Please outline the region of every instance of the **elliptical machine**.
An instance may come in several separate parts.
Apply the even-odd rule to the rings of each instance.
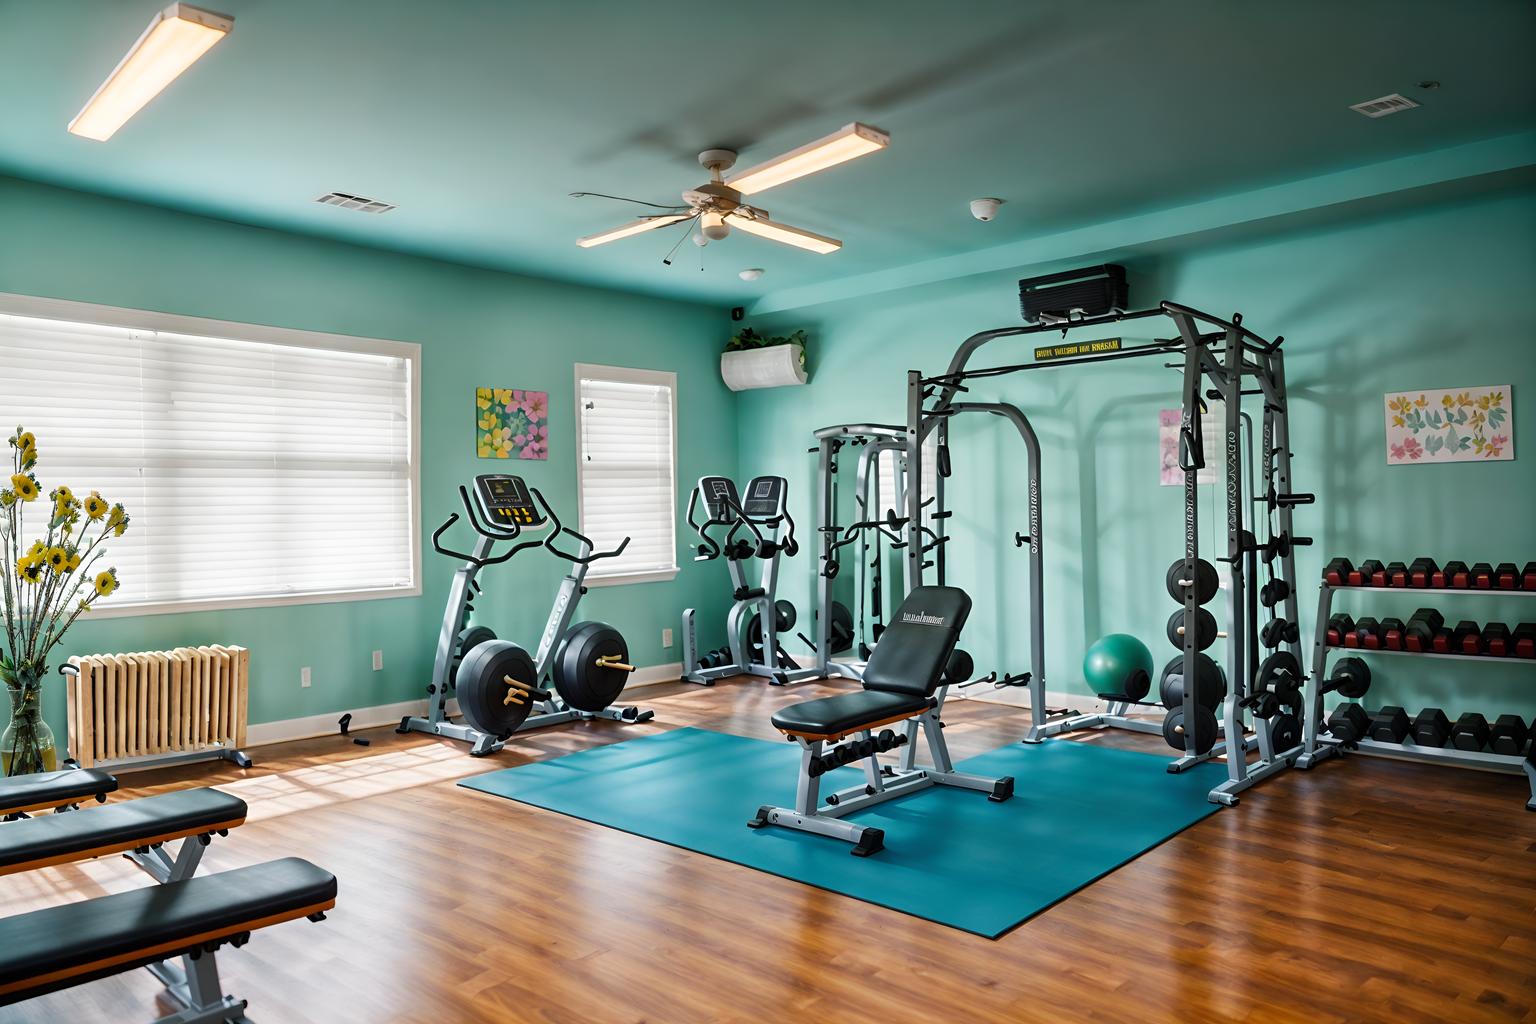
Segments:
[[[777,634],[793,629],[797,617],[792,603],[775,599],[780,554],[792,557],[799,551],[793,520],[787,509],[787,479],[775,476],[760,476],[749,480],[743,503],[732,480],[719,476],[701,477],[690,497],[686,520],[700,537],[695,562],[725,557],[733,588],[733,605],[727,619],[729,663],[723,663],[719,652],[699,655],[695,625],[695,608],[683,611],[683,680],[709,686],[717,679],[742,674],[762,676],[777,686],[822,676],[817,668],[801,668],[782,648]],[[748,587],[743,563],[755,557],[763,562],[759,586]],[[696,520],[696,510],[702,498],[709,516],[702,524]],[[716,540],[709,532],[712,527],[726,529],[723,541]]]
[[[515,732],[573,721],[599,718],[628,723],[648,722],[655,713],[631,706],[613,707],[633,671],[624,637],[614,627],[597,621],[571,625],[590,563],[621,554],[630,538],[611,551],[593,552],[591,539],[563,526],[541,493],[516,475],[486,474],[475,477],[473,501],[464,485],[458,488],[467,520],[479,536],[471,554],[445,547],[440,539],[461,517],[455,512],[432,534],[433,550],[465,562],[454,574],[437,647],[427,717],[405,716],[396,731],[440,735],[470,743],[472,756],[485,756],[500,750]],[[473,595],[480,594],[479,571],[537,547],[573,564],[556,593],[535,657],[514,642],[498,639],[489,627],[469,625]],[[450,722],[446,707],[450,691],[456,691],[463,723]],[[555,539],[567,535],[577,543],[574,554],[554,546]],[[491,553],[499,541],[514,545],[497,556]],[[537,536],[521,540],[523,533],[542,530]],[[552,678],[553,690],[541,684]]]

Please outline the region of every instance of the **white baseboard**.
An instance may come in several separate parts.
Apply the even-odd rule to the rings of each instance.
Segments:
[[[393,703],[249,725],[247,732],[247,748],[322,736],[339,734],[339,721],[343,714],[351,713],[350,729],[357,730],[398,724],[403,717],[427,715],[428,701],[422,698]],[[682,669],[681,662],[637,668],[626,687],[626,694],[632,689],[679,680]],[[457,701],[449,700],[447,710],[450,715],[457,715]]]

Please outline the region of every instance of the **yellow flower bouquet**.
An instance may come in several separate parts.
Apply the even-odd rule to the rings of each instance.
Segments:
[[[0,738],[0,770],[8,776],[55,769],[57,760],[53,735],[41,713],[41,685],[47,674],[47,657],[76,619],[118,588],[117,568],[101,566],[108,538],[122,536],[131,521],[121,503],[110,503],[96,492],[81,500],[67,486],[56,486],[42,503],[43,488],[37,477],[38,450],[35,435],[19,427],[8,440],[12,461],[8,482],[0,474],[0,624],[5,631],[0,640],[0,681],[6,685],[11,697],[11,722]]]

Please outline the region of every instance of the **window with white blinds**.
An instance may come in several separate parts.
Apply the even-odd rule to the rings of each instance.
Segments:
[[[672,579],[676,574],[675,509],[675,373],[577,363],[576,378],[578,446],[578,481],[581,528],[599,550],[612,549],[629,536],[630,542],[621,556],[592,563],[588,582],[610,584]]]
[[[111,541],[105,562],[117,566],[122,589],[97,609],[101,615],[358,599],[419,593],[416,428],[418,346],[13,296],[0,296],[0,423],[8,434],[18,423],[37,436],[39,481],[45,492],[64,483],[80,498],[94,491],[126,507],[132,522],[124,537]],[[29,523],[45,529],[43,500]]]

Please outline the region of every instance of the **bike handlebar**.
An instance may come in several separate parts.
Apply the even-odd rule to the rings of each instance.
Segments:
[[[551,529],[538,538],[519,542],[500,555],[480,557],[453,549],[444,544],[440,538],[462,518],[455,512],[432,533],[431,540],[435,552],[472,563],[478,569],[505,562],[521,551],[536,547],[542,547],[564,560],[583,565],[605,558],[618,557],[627,547],[632,538],[626,536],[618,546],[610,551],[594,552],[592,539],[564,526],[540,491],[530,487],[531,493],[543,511]],[[482,522],[466,487],[461,485],[458,489],[468,522],[479,535],[491,541],[515,542],[523,534],[523,528],[515,522],[508,528]],[[566,533],[580,542],[589,553],[585,556],[564,551],[554,545],[555,538]]]

